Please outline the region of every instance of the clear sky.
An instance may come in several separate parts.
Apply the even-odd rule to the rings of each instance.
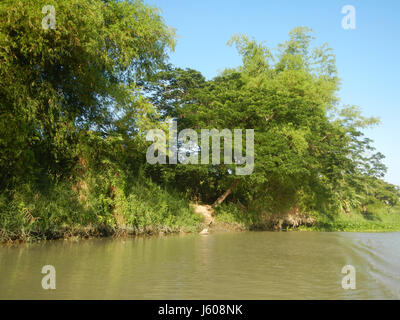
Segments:
[[[171,63],[182,68],[190,67],[201,72],[208,78],[212,78],[225,68],[238,66],[242,62],[235,49],[225,44],[234,33],[242,33],[261,41],[266,41],[267,46],[274,47],[287,39],[288,32],[295,26],[307,26],[315,30],[316,44],[327,42],[335,50],[339,75],[342,80],[341,89],[339,95],[343,104],[357,105],[362,108],[364,115],[380,117],[382,122],[379,126],[365,131],[366,135],[374,140],[375,147],[386,156],[385,163],[389,168],[385,180],[400,186],[400,168],[399,164],[400,152],[400,105],[399,101],[400,83],[400,0],[350,0],[346,1],[332,0],[196,0],[148,0],[144,2],[160,8],[166,23],[177,30],[178,39],[175,52],[171,54]],[[341,12],[343,5],[353,5],[356,10],[356,29],[343,30],[341,21],[344,16]]]

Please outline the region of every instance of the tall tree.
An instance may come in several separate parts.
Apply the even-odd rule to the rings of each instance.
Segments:
[[[165,25],[157,10],[145,5],[142,1],[92,0],[38,0],[8,0],[0,2],[0,178],[3,187],[19,177],[29,176],[36,166],[58,173],[73,165],[73,150],[80,130],[96,130],[104,136],[114,133],[118,119],[127,124],[126,113],[135,118],[135,111],[145,113],[149,105],[142,99],[136,84],[137,79],[152,73],[163,65],[169,49],[174,48],[174,32]],[[56,24],[54,29],[43,29],[42,24],[43,15],[42,8],[46,5],[54,5]],[[138,122],[130,121],[131,125]]]

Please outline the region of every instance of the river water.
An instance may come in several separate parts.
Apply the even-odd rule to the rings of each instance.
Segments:
[[[51,241],[44,243],[0,247],[0,299],[7,299],[293,299],[400,299],[400,233],[329,233],[307,232],[244,232],[240,233],[216,233],[205,236],[195,235],[178,235],[162,237],[123,239],[100,239],[75,241]],[[44,265],[53,265],[56,271],[56,290],[44,290],[41,283],[44,276],[41,272]],[[340,273],[345,265],[352,265],[356,271],[355,281],[356,289],[342,289],[342,279],[347,275]]]

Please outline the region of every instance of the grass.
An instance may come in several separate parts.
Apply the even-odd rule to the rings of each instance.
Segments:
[[[235,229],[248,230],[252,230],[267,229],[269,228],[257,212],[244,210],[240,208],[236,205],[232,203],[227,203],[219,206],[215,208],[215,221],[217,224],[228,225]]]
[[[187,232],[196,232],[201,228],[202,218],[194,213],[187,199],[173,190],[168,190],[143,177],[136,179],[119,178],[115,180],[89,176],[84,180],[72,182],[52,183],[41,189],[25,184],[19,189],[0,194],[0,242],[17,241],[33,241],[38,240],[77,237],[89,237]],[[391,231],[400,231],[400,206],[388,209],[377,205],[371,205],[365,214],[355,211],[345,214],[330,215],[317,213],[315,223],[311,226],[300,226],[295,230],[310,231],[386,232]],[[264,216],[231,203],[227,203],[215,208],[215,219],[216,225],[228,230],[272,230],[277,227],[273,216]]]
[[[301,226],[298,230],[317,231],[335,231],[358,232],[383,232],[400,231],[400,207],[399,206],[389,209],[377,207],[372,207],[364,214],[358,211],[353,211],[348,214],[344,214],[342,213],[335,216],[331,216],[321,215],[318,219],[316,224],[310,227]]]
[[[144,180],[112,186],[111,190],[102,186],[96,181],[89,181],[81,183],[79,188],[73,183],[55,183],[45,188],[37,189],[27,185],[7,193],[0,194],[0,242],[19,241],[31,241],[75,237],[94,237],[101,236],[150,234],[197,231],[201,224],[201,217],[195,214],[186,199],[172,190],[166,190],[148,180]]]
[[[296,228],[289,228],[285,230],[314,231],[335,231],[358,232],[383,232],[400,231],[400,206],[388,209],[381,206],[369,206],[369,210],[364,215],[359,211],[354,210],[348,214],[343,213],[334,215],[330,215],[320,214],[316,216],[316,222],[311,226],[306,226],[302,225]],[[218,223],[224,223],[233,225],[243,229],[252,230],[274,230],[274,226],[269,219],[264,221],[260,216],[253,212],[247,212],[232,204],[226,204],[217,208],[215,214],[215,221]]]

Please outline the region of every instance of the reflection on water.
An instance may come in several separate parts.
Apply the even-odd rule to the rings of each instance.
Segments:
[[[77,241],[56,241],[40,244],[0,247],[0,298],[13,299],[213,299],[400,299],[400,233],[375,234],[371,233],[261,232],[221,233],[205,236],[191,235],[120,240],[102,239]],[[357,290],[342,290],[341,281],[344,276],[341,272],[343,265],[352,264],[357,270]],[[49,264],[56,268],[57,290],[43,290],[41,286],[41,268]]]

